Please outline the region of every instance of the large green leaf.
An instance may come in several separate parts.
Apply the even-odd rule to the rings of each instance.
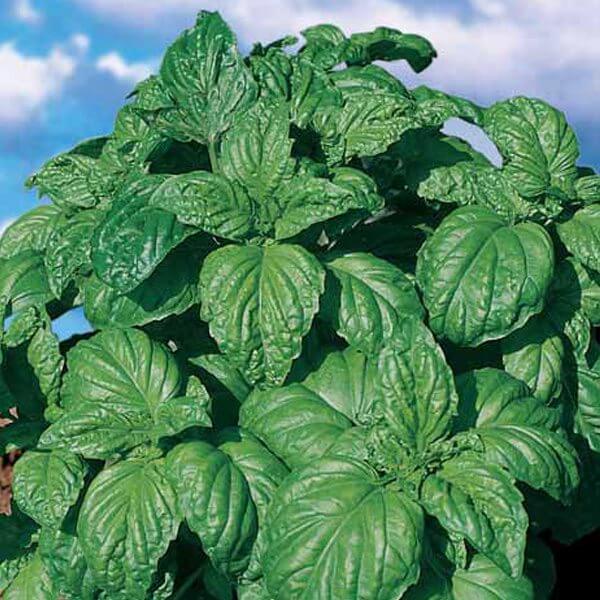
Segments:
[[[266,532],[267,542],[264,563],[268,590],[282,600],[317,598],[325,600],[353,600],[357,598],[371,598],[379,600],[396,600],[419,579],[423,515],[418,505],[400,492],[384,487],[379,483],[375,472],[360,462],[341,457],[321,460],[289,477],[281,487],[269,512]]]
[[[309,331],[323,289],[324,273],[318,261],[303,248],[293,245],[262,246],[228,246],[215,251],[205,259],[201,274],[201,317],[209,323],[210,331],[221,349],[252,383],[264,382],[268,385],[279,385],[284,381],[293,360],[300,354],[302,339]]]
[[[416,318],[408,318],[403,321],[398,329],[397,333],[379,355],[378,364],[378,377],[381,387],[381,397],[380,408],[386,422],[394,433],[398,435],[404,444],[418,451],[423,451],[432,443],[445,437],[449,432],[458,401],[451,370],[445,361],[444,355],[427,328]]]
[[[256,510],[248,484],[243,473],[229,457],[226,453],[205,442],[197,441],[178,445],[167,456],[167,466],[169,474],[177,491],[179,507],[190,528],[199,535],[204,550],[216,567],[225,574],[235,575],[243,572],[248,565],[258,526]]]
[[[57,450],[52,452],[42,452],[32,451],[28,452],[19,460],[15,466],[13,477],[13,493],[14,499],[23,512],[27,514],[41,525],[48,527],[59,527],[71,506],[75,503],[83,487],[87,468],[84,462],[76,455],[66,450]]]
[[[292,141],[289,137],[290,120],[288,107],[284,102],[275,103],[263,100],[259,102],[250,110],[237,118],[232,128],[227,132],[222,141],[219,161],[220,169],[230,180],[242,186],[256,203],[261,226],[267,227],[279,213],[278,198],[281,194],[281,190],[291,178],[295,169],[295,161],[291,157]]]
[[[426,511],[437,519],[449,533],[465,538],[473,547],[484,554],[509,575],[517,578],[522,572],[528,520],[527,514],[522,505],[523,497],[514,484],[514,480],[502,469],[493,464],[489,464],[475,455],[464,454],[445,462],[440,470],[426,478],[422,485],[420,499]]]
[[[543,490],[556,499],[567,502],[579,485],[578,459],[575,451],[567,439],[552,430],[556,416],[553,409],[547,407],[544,402],[529,396],[528,391],[503,371],[492,369],[484,369],[462,374],[456,379],[460,397],[460,413],[475,419],[475,431],[483,443],[483,451],[486,461],[502,466],[516,478],[534,488]]]
[[[533,223],[525,223],[509,226],[496,214],[482,207],[471,206],[457,209],[446,218],[420,250],[417,266],[417,277],[429,315],[430,326],[436,334],[459,345],[475,346],[489,340],[500,338],[519,328],[534,314],[541,311],[554,269],[554,253],[551,239],[542,227]]]
[[[248,234],[252,226],[253,213],[251,201],[240,186],[217,174],[203,171],[195,171],[188,173],[171,176],[157,188],[150,198],[150,205],[174,214],[181,223],[194,226],[208,233],[230,239],[239,239]]]
[[[365,216],[375,212],[383,207],[383,199],[378,195],[375,183],[361,171],[347,167],[340,167],[332,171],[333,178],[329,179],[308,174],[297,176],[289,182],[281,196],[282,214],[275,224],[275,238],[285,239],[298,234],[312,225],[326,221],[353,211]]]
[[[151,196],[165,179],[163,175],[145,175],[133,179],[121,191],[104,219],[96,230],[93,242],[92,259],[95,272],[105,282],[123,293],[132,290],[151,274],[170,251],[195,230],[178,222],[174,215],[150,204]]]
[[[354,349],[348,349],[343,352],[330,353],[319,368],[305,379],[302,384],[294,383],[279,389],[256,391],[249,396],[242,406],[240,413],[240,423],[263,441],[268,447],[291,467],[305,466],[334,448],[354,424],[368,423],[374,419],[373,410],[377,392],[376,364]]]
[[[199,303],[199,283],[200,269],[203,259],[214,246],[207,239],[197,240],[195,236],[185,241],[171,252],[149,277],[128,293],[122,294],[93,275],[85,281],[82,288],[85,316],[92,326],[99,328],[139,326],[185,312],[190,307]]]
[[[424,313],[413,282],[399,269],[390,263],[366,253],[357,253],[335,255],[326,262],[326,268],[331,272],[332,277],[327,288],[324,303],[325,314],[338,333],[352,345],[368,354],[374,354],[393,338],[405,317],[412,316],[423,319]]]
[[[41,205],[27,212],[6,228],[0,239],[0,259],[6,259],[26,251],[41,252],[45,250],[54,226],[61,212],[59,208],[53,205]]]
[[[416,586],[407,592],[406,600],[546,600],[543,596],[538,599],[531,582],[525,575],[515,578],[509,576],[482,554],[476,554],[466,569],[457,569],[446,577],[440,574],[432,567],[424,571],[423,577]]]
[[[30,560],[19,573],[2,596],[6,600],[54,600],[55,597],[52,582],[48,574],[38,553]]]
[[[600,204],[593,204],[579,210],[568,220],[562,223],[557,226],[558,235],[569,251],[574,256],[584,265],[599,272],[600,270]]]
[[[43,255],[28,251],[19,254],[9,259],[0,262],[0,298],[4,298],[8,302],[13,314],[33,306],[42,306],[51,301],[54,297],[50,290],[46,273],[43,262]]]
[[[557,188],[572,197],[577,173],[575,164],[579,154],[578,144],[574,133],[567,123],[564,114],[540,100],[521,97],[516,97],[496,104],[485,112],[485,130],[498,148],[504,160],[503,171],[522,196],[535,197],[547,192],[552,188]]]
[[[112,597],[144,600],[158,562],[177,533],[181,519],[177,506],[177,496],[175,490],[169,482],[163,461],[126,460],[106,468],[95,478],[87,492],[79,515],[77,531],[88,566],[98,587],[107,591]]]
[[[136,330],[106,330],[85,341],[79,343],[68,355],[68,370],[61,394],[66,413],[45,431],[40,441],[40,448],[65,448],[82,454],[87,458],[107,458],[117,452],[122,452],[151,439],[160,407],[180,394],[182,390],[182,376],[175,359],[165,347],[153,341],[145,334]]]
[[[352,426],[352,422],[345,416],[336,410],[321,396],[304,385],[295,383],[281,388],[255,392],[249,396],[240,411],[240,424],[248,429],[264,442],[269,448],[291,468],[295,468],[309,464],[326,453],[344,432]]]
[[[202,11],[195,27],[184,32],[166,52],[160,70],[160,76],[168,92],[176,101],[183,112],[176,116],[185,124],[188,135],[198,141],[211,143],[223,132],[229,128],[236,113],[248,108],[256,98],[257,86],[237,50],[235,36],[218,13]]]

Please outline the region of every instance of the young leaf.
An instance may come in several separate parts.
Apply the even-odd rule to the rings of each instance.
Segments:
[[[517,577],[522,574],[528,517],[522,505],[523,497],[514,484],[514,480],[502,469],[486,462],[474,455],[465,454],[445,462],[442,469],[426,478],[422,486],[420,500],[426,511],[437,519],[449,533],[463,537],[476,549],[485,555],[510,576]]]
[[[85,496],[78,520],[77,531],[88,566],[97,585],[110,594],[125,594],[133,600],[144,600],[158,562],[177,533],[181,518],[178,511],[176,492],[167,478],[167,472],[163,461],[126,460],[104,469],[93,481]]]
[[[167,456],[167,469],[177,491],[179,507],[190,528],[199,535],[204,550],[214,564],[221,572],[232,576],[243,572],[248,565],[252,548],[257,532],[257,515],[245,477],[225,453],[205,442],[197,441],[178,445]]]
[[[176,101],[177,105],[183,109],[187,128],[191,137],[203,143],[213,143],[219,135],[229,128],[236,113],[248,108],[255,100],[257,93],[257,86],[237,50],[235,36],[217,12],[202,11],[194,28],[184,32],[166,52],[160,70],[161,79],[167,91]]]
[[[380,485],[375,472],[360,462],[341,457],[321,460],[288,478],[278,492],[268,515],[266,551],[264,561],[267,588],[271,594],[284,598],[319,598],[325,600],[353,600],[357,598],[377,598],[381,600],[395,600],[419,579],[423,518],[421,508],[405,495]],[[339,565],[344,565],[343,573],[339,571]]]
[[[395,335],[379,355],[377,373],[381,396],[380,407],[384,419],[394,433],[398,434],[404,444],[418,451],[423,451],[432,443],[445,437],[449,432],[458,401],[451,370],[445,361],[443,353],[426,327],[418,319],[408,318],[402,322]]]
[[[217,174],[201,171],[195,171],[170,177],[155,190],[150,199],[150,205],[176,215],[179,222],[196,227],[208,233],[230,239],[242,239],[248,234],[252,226],[253,213],[251,201],[242,188]]]
[[[323,303],[326,317],[336,329],[337,333],[343,337],[353,346],[368,354],[375,354],[387,343],[391,340],[405,317],[424,318],[424,312],[414,285],[402,271],[393,265],[366,253],[347,253],[334,256],[324,264],[333,277],[327,288]]]
[[[574,196],[574,184],[577,174],[575,163],[579,155],[579,147],[574,133],[567,123],[564,114],[540,100],[521,97],[517,97],[497,103],[485,112],[485,130],[498,148],[504,160],[503,170],[511,182],[522,196],[529,198],[538,196],[547,192],[552,188],[557,188],[570,197]]]
[[[292,245],[261,246],[228,246],[215,251],[205,259],[201,274],[201,318],[209,323],[210,331],[222,350],[238,368],[242,370],[251,383],[263,382],[268,385],[279,385],[284,381],[293,360],[300,354],[302,339],[309,331],[323,288],[324,272],[318,261],[303,248]]]
[[[424,304],[429,313],[429,323],[434,333],[459,345],[476,346],[486,341],[502,337],[521,327],[532,315],[541,311],[554,269],[554,253],[551,239],[542,227],[533,223],[522,223],[512,226],[506,225],[502,218],[485,208],[472,206],[456,209],[444,220],[420,250],[417,266],[417,279],[423,293]]]
[[[42,526],[51,527],[59,527],[71,506],[76,502],[84,483],[87,467],[83,461],[76,455],[66,450],[58,450],[51,452],[28,452],[17,462],[14,472],[13,487],[14,499],[22,511],[27,514]]]

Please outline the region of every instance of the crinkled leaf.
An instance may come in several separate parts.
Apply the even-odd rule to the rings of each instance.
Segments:
[[[422,485],[420,499],[425,510],[437,519],[449,533],[463,537],[476,549],[484,554],[510,576],[517,577],[522,574],[528,517],[522,505],[523,497],[514,484],[514,480],[500,467],[488,463],[474,455],[465,454],[445,462],[440,470],[426,478]]]
[[[557,225],[557,231],[560,238],[571,254],[587,267],[600,272],[600,204],[593,204],[579,210],[568,220]]]
[[[54,593],[52,581],[38,553],[36,553],[33,558],[24,567],[3,594],[4,600],[54,600]]]
[[[166,178],[161,175],[146,175],[134,179],[122,189],[108,213],[97,229],[93,240],[92,259],[95,272],[106,283],[123,293],[130,291],[151,275],[158,265],[170,251],[192,233],[193,229],[180,223],[172,213],[157,208],[150,203],[152,195]]]
[[[280,240],[296,235],[310,226],[353,211],[360,211],[365,217],[383,207],[383,199],[378,195],[376,186],[370,178],[360,171],[345,166],[332,170],[332,180],[307,174],[295,177],[287,186],[281,197],[282,214],[275,224],[275,237]]]
[[[335,255],[325,263],[331,277],[326,288],[324,303],[325,314],[338,333],[352,345],[368,354],[374,354],[394,336],[402,321],[406,316],[424,317],[424,311],[422,307],[413,282],[399,269],[392,264],[366,253],[356,253]]]
[[[557,188],[568,196],[572,196],[577,172],[575,164],[579,154],[579,147],[574,133],[566,121],[564,114],[540,100],[523,97],[516,97],[495,104],[485,112],[485,130],[497,147],[504,160],[503,171],[521,195],[528,198],[538,196],[547,192],[552,188]]]
[[[275,499],[268,515],[266,551],[264,561],[267,588],[273,594],[285,599],[318,598],[325,600],[353,600],[357,598],[372,598],[380,600],[395,600],[419,579],[421,548],[424,524],[422,511],[416,503],[403,494],[380,485],[375,472],[363,463],[342,457],[321,460],[286,479]]]
[[[89,458],[107,458],[117,452],[122,452],[150,439],[152,427],[161,406],[181,394],[182,377],[174,357],[161,345],[153,341],[145,334],[136,330],[107,330],[96,335],[91,339],[79,343],[68,355],[68,370],[61,394],[66,413],[45,431],[40,442],[40,448],[68,448]]]
[[[437,55],[436,51],[429,41],[419,35],[403,33],[395,29],[384,27],[378,27],[370,32],[351,34],[349,47],[346,53],[347,64],[365,64],[379,60],[387,61],[406,60],[414,71],[418,73],[428,67]]]
[[[103,214],[99,211],[83,211],[69,218],[64,218],[57,223],[52,234],[49,238],[44,262],[48,275],[49,286],[55,296],[60,297],[69,283],[81,270],[85,271],[91,269],[91,240],[94,232]]]
[[[191,306],[199,303],[199,283],[200,269],[203,259],[214,246],[206,238],[200,242],[194,237],[187,240],[173,250],[148,278],[128,293],[122,294],[95,276],[91,276],[82,286],[85,316],[92,325],[99,328],[139,326],[185,312]]]
[[[198,534],[204,550],[216,567],[225,574],[235,575],[243,571],[248,565],[258,526],[256,510],[251,495],[250,490],[242,471],[232,461],[228,455],[206,442],[198,441],[178,445],[167,456],[167,468],[177,491],[179,507],[192,531]]]
[[[28,452],[15,464],[13,483],[13,492],[15,500],[23,512],[27,514],[41,525],[48,527],[56,527],[60,526],[69,509],[76,501],[83,486],[87,468],[83,461],[76,455],[66,450],[57,450],[52,452]]]
[[[253,217],[250,199],[240,187],[217,174],[203,171],[195,171],[170,177],[156,189],[150,199],[150,205],[176,215],[179,222],[196,227],[211,234],[230,239],[243,238],[251,230]]]
[[[29,251],[42,253],[45,249],[56,222],[61,212],[59,208],[53,205],[41,205],[27,212],[6,228],[0,239],[0,259],[7,259],[19,253]]]
[[[589,175],[578,178],[575,183],[575,191],[578,199],[582,200],[584,204],[591,204],[600,202],[600,175],[594,175]]]
[[[291,367],[292,360],[300,354],[302,339],[309,331],[323,288],[324,272],[318,261],[303,248],[292,245],[273,245],[264,247],[250,246],[228,246],[215,251],[205,259],[201,274],[201,317],[209,323],[210,331],[222,350],[252,383],[264,382],[269,385],[280,385]]]
[[[160,75],[166,89],[183,111],[191,137],[202,142],[213,142],[220,134],[228,129],[236,113],[248,108],[256,98],[257,86],[238,52],[234,35],[218,13],[201,11],[195,27],[184,32],[167,50],[160,69]]]
[[[487,341],[502,337],[521,327],[534,314],[541,311],[554,269],[554,253],[551,239],[542,227],[533,223],[522,223],[512,226],[506,225],[501,217],[482,207],[471,206],[457,209],[447,216],[420,250],[417,266],[417,278],[423,294],[424,303],[429,313],[429,323],[434,333],[459,345],[475,346]]]
[[[87,492],[79,515],[77,531],[86,561],[97,585],[116,598],[145,599],[147,590],[150,586],[158,561],[164,554],[177,533],[181,519],[177,506],[177,495],[167,476],[164,461],[127,460],[106,468],[95,478]]]
[[[42,255],[30,252],[23,252],[9,259],[0,262],[0,297],[8,300],[13,314],[33,306],[42,306],[51,301],[54,297],[50,290],[44,265]]]
[[[444,355],[427,328],[416,318],[407,318],[400,325],[396,334],[383,349],[378,358],[378,376],[381,398],[379,407],[385,420],[393,432],[397,434],[403,443],[418,451],[423,451],[432,443],[445,437],[449,432],[458,401],[451,370],[445,361]]]

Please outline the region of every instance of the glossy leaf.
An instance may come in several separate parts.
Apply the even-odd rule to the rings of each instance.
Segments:
[[[568,220],[562,223],[557,226],[558,235],[569,251],[574,256],[584,265],[599,272],[600,270],[600,204],[593,204],[579,210]]]
[[[320,461],[293,475],[281,487],[268,516],[267,545],[264,563],[268,590],[283,599],[316,597],[325,599],[348,600],[360,597],[392,600],[399,597],[419,579],[423,516],[418,505],[406,496],[380,485],[374,471],[359,462],[342,458],[333,458]],[[339,572],[339,565],[344,565],[344,572]]]
[[[97,585],[109,593],[144,600],[157,564],[176,535],[180,524],[176,492],[168,480],[164,463],[160,461],[126,460],[104,469],[93,481],[85,496],[79,517],[77,531],[88,566]]]
[[[466,207],[455,210],[440,224],[435,233],[421,249],[417,266],[417,278],[423,294],[424,303],[429,313],[429,323],[434,333],[459,345],[475,346],[487,341],[502,337],[521,327],[534,314],[541,311],[554,269],[554,253],[550,237],[539,225],[524,222],[510,227],[497,215],[481,207]]]
[[[323,289],[324,272],[317,260],[301,247],[292,245],[274,245],[265,247],[249,246],[228,246],[214,252],[207,257],[201,272],[201,317],[209,323],[210,331],[222,350],[252,383],[264,381],[267,385],[280,385],[291,367],[292,360],[300,354],[302,338],[307,334],[318,306],[319,297]]]

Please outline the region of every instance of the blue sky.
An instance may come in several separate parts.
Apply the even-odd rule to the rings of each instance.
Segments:
[[[47,158],[75,144],[78,140],[110,131],[115,113],[136,81],[156,69],[165,47],[183,28],[193,23],[195,13],[202,8],[220,10],[236,31],[243,49],[248,49],[252,41],[268,41],[319,22],[336,22],[349,33],[383,24],[429,37],[440,53],[432,68],[416,77],[402,65],[391,67],[409,84],[425,83],[487,103],[517,94],[543,97],[566,112],[581,141],[581,163],[600,168],[600,112],[597,108],[600,95],[600,0],[403,0],[221,0],[207,3],[195,0],[0,0],[0,230],[15,217],[36,204],[36,197],[23,189],[23,180]],[[483,147],[486,141],[481,134],[469,133]],[[454,130],[465,131],[461,125],[454,125]]]

